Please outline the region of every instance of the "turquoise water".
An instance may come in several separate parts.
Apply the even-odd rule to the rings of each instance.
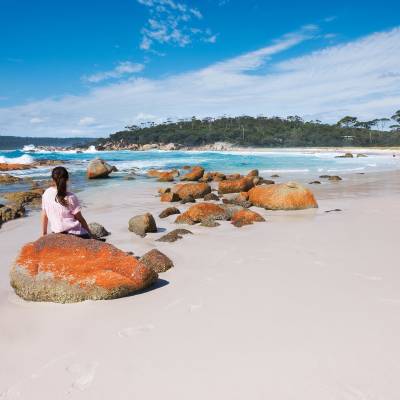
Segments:
[[[161,169],[181,168],[185,165],[201,165],[208,171],[235,172],[246,172],[252,169],[259,169],[261,174],[266,178],[275,173],[291,179],[310,177],[315,178],[322,174],[343,174],[353,172],[373,172],[383,170],[391,170],[400,168],[400,159],[393,158],[391,154],[370,155],[366,158],[340,159],[334,157],[340,153],[324,152],[278,151],[264,152],[204,152],[192,151],[188,152],[180,151],[153,151],[139,152],[125,151],[103,152],[89,151],[84,153],[68,152],[46,152],[17,150],[13,151],[0,151],[0,162],[19,162],[28,163],[38,159],[51,159],[66,161],[75,187],[79,187],[88,184],[85,178],[86,165],[92,158],[100,157],[118,168],[119,172],[112,175],[114,179],[99,181],[90,181],[91,186],[109,184],[133,171],[138,174],[138,178],[135,182],[143,182],[147,170],[152,168]],[[29,176],[35,179],[45,179],[49,177],[51,168],[43,167],[37,169],[13,172],[14,175]]]

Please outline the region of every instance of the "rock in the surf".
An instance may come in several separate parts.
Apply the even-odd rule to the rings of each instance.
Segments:
[[[99,158],[90,161],[87,168],[87,177],[90,179],[97,179],[106,178],[113,172],[117,171],[117,168],[114,166],[112,166],[103,160]]]
[[[197,181],[202,178],[203,174],[204,174],[204,170],[203,168],[199,166],[196,166],[192,168],[190,172],[181,177],[181,181]]]
[[[19,183],[23,181],[23,179],[9,174],[4,174],[0,175],[0,184],[12,184]]]

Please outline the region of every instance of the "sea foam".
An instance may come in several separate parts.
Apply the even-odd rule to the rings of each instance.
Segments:
[[[26,155],[26,154],[21,156],[12,158],[13,157],[10,157],[0,156],[0,163],[13,164],[31,164],[35,161],[34,160],[30,155]]]

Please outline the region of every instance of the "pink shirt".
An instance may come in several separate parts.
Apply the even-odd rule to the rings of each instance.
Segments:
[[[81,211],[81,209],[78,198],[73,193],[67,192],[66,201],[67,201],[68,207],[62,205],[56,201],[57,189],[54,187],[50,187],[43,193],[42,200],[42,208],[48,218],[52,232],[57,233],[65,232],[77,235],[87,234],[86,230],[81,225],[79,221],[75,219],[74,215]]]

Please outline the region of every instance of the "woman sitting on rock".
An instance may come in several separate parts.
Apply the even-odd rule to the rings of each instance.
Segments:
[[[67,191],[67,184],[69,177],[67,169],[63,167],[57,167],[52,170],[52,178],[54,182],[54,186],[50,187],[43,193],[42,200],[42,234],[46,236],[48,229],[48,223],[50,223],[51,230],[55,233],[60,233],[76,235],[82,238],[88,239],[92,237],[90,230],[86,221],[81,212],[81,208],[78,199],[75,194]]]

